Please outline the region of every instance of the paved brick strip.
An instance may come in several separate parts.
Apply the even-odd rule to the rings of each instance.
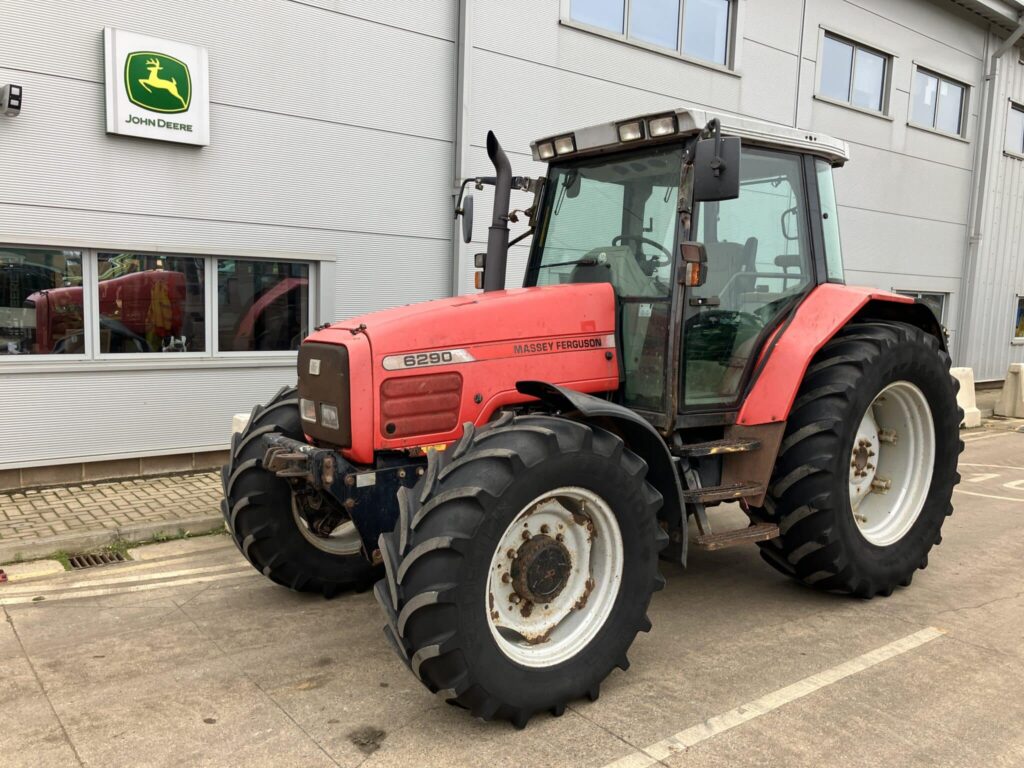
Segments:
[[[0,542],[36,543],[40,540],[69,534],[114,531],[140,524],[189,520],[202,516],[219,514],[221,494],[219,472],[212,471],[191,474],[83,484],[63,487],[26,490],[0,493]]]

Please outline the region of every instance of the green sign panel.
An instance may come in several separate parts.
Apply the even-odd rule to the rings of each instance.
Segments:
[[[125,63],[125,87],[129,99],[133,104],[149,111],[161,113],[180,113],[188,110],[191,97],[191,81],[188,66],[183,62],[168,55],[151,51],[136,51],[128,54]]]

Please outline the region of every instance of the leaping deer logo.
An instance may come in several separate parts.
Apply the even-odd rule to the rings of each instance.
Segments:
[[[166,90],[175,98],[180,102],[183,108],[187,108],[187,104],[178,91],[176,78],[164,79],[158,74],[163,68],[158,58],[154,57],[146,61],[146,67],[149,75],[145,78],[141,78],[137,81],[147,92],[152,93],[152,88]]]

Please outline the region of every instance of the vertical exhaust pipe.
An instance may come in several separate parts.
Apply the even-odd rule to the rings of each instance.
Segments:
[[[508,218],[512,180],[512,171],[510,163],[493,132],[489,131],[487,137],[487,152],[496,172],[496,177],[492,223],[488,230],[487,250],[484,268],[484,292],[505,289],[506,271],[509,239]]]

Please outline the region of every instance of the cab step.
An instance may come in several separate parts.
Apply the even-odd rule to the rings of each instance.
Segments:
[[[701,503],[741,499],[748,496],[756,496],[762,494],[765,490],[763,485],[751,482],[737,482],[714,486],[687,488],[682,491],[682,500],[686,503]]]
[[[761,442],[755,439],[745,438],[737,439],[721,439],[710,441],[694,443],[680,446],[675,449],[675,455],[692,458],[757,451],[761,446]]]
[[[701,534],[696,537],[696,544],[702,549],[711,551],[753,542],[769,540],[780,536],[779,527],[775,524],[763,522],[753,524],[748,527],[715,533]]]

